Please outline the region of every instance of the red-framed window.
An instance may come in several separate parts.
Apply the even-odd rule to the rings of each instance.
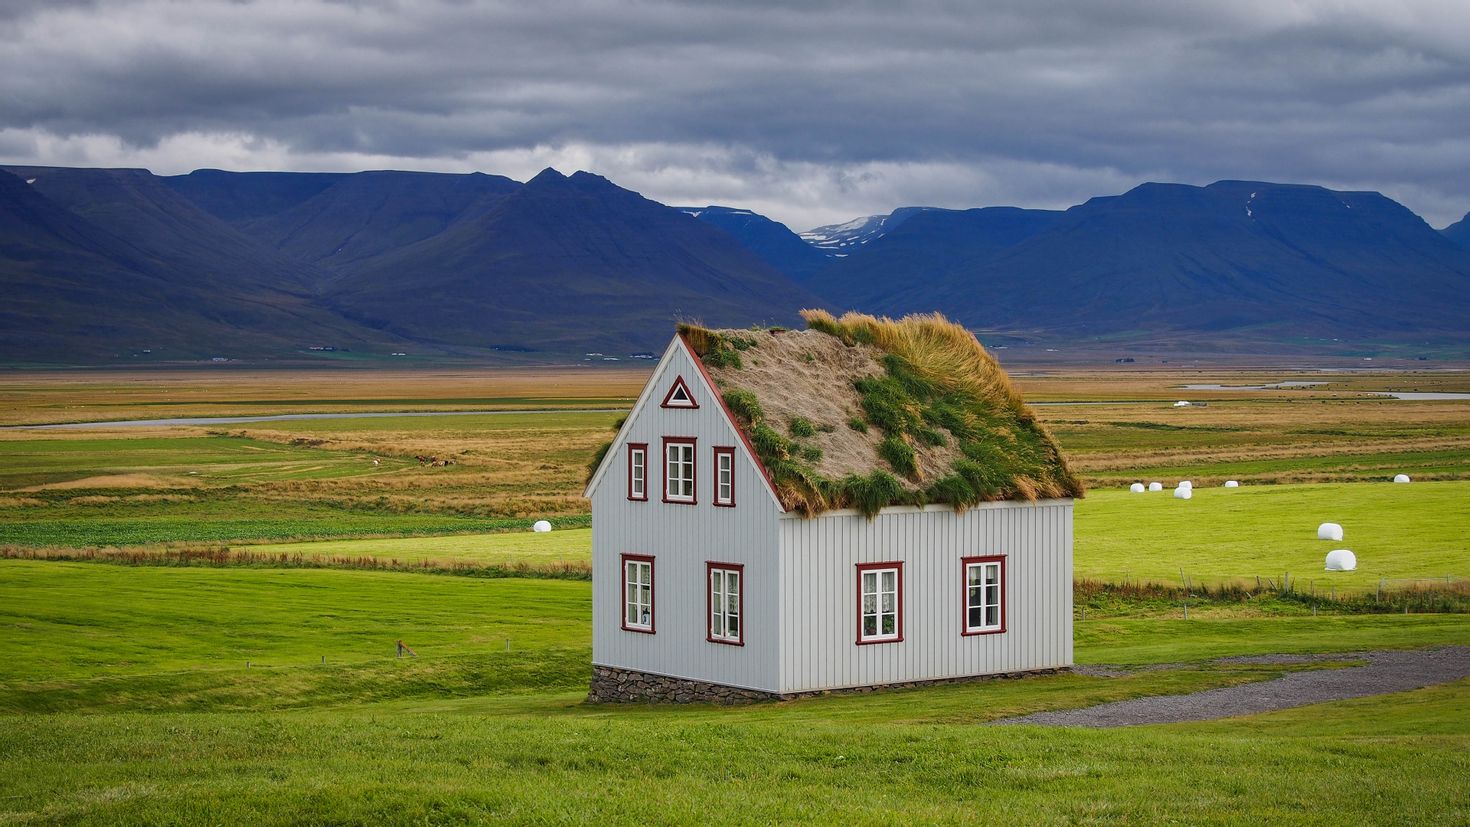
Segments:
[[[1006,631],[1005,593],[1006,589],[1006,557],[1001,555],[962,558],[963,591],[962,596],[962,635],[998,634]]]
[[[730,507],[735,506],[735,447],[717,446],[713,448],[713,496],[712,501],[715,506]]]
[[[682,376],[678,376],[661,403],[662,408],[676,408],[697,409],[699,406]]]
[[[628,487],[627,500],[646,501],[648,497],[648,447],[646,443],[629,443],[627,455],[627,471]]]
[[[743,599],[744,591],[743,564],[707,562],[707,642],[743,646]]]
[[[663,491],[663,501],[667,503],[692,504],[697,503],[696,471],[696,457],[697,439],[693,437],[663,437],[664,468]]]
[[[634,554],[621,554],[620,559],[621,570],[622,614],[621,628],[627,631],[651,634],[655,633],[654,598],[654,557]]]
[[[881,643],[901,642],[903,638],[903,562],[894,562],[857,564],[857,645]]]

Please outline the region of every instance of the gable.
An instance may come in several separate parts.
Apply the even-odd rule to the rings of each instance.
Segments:
[[[592,499],[602,484],[620,485],[624,475],[616,471],[625,463],[629,444],[648,444],[650,467],[656,468],[661,459],[658,451],[665,438],[687,437],[697,430],[706,434],[698,443],[700,487],[706,486],[711,450],[733,448],[749,472],[743,475],[743,490],[753,492],[754,487],[762,488],[778,511],[784,511],[763,465],[734,420],[704,368],[680,337],[674,336],[585,488],[583,496]]]

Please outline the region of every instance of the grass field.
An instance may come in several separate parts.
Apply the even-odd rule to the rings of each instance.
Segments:
[[[1211,663],[1239,654],[1330,652],[1470,643],[1468,614],[1318,614],[1302,599],[1196,600],[1187,621],[1171,601],[1111,594],[1074,628],[1078,663],[1140,666],[1119,678],[1062,675],[732,708],[606,708],[583,705],[590,663],[590,584],[578,581],[279,566],[126,566],[0,558],[0,823],[651,823],[894,822],[1470,823],[1470,682],[1220,722],[1102,731],[983,727],[997,717],[1268,679],[1300,667]],[[1311,390],[1180,391],[1185,383],[1262,384],[1318,374],[1132,371],[1023,376],[1029,399],[1086,403],[1037,407],[1093,490],[1076,508],[1076,575],[1110,581],[1213,582],[1290,574],[1298,590],[1364,591],[1417,578],[1470,577],[1470,402],[1391,402],[1365,395],[1377,389],[1470,391],[1467,374],[1338,374]],[[530,566],[585,562],[591,538],[580,490],[585,460],[619,415],[569,410],[546,414],[306,421],[98,431],[0,431],[0,547],[45,548],[226,546],[270,555]],[[626,407],[643,379],[639,371],[254,371],[0,373],[8,423],[288,412]],[[1316,523],[1342,522],[1361,570],[1327,576]],[[1127,482],[1188,477],[1198,484],[1192,501],[1125,492]],[[559,530],[539,536],[525,530],[535,517],[553,517]],[[422,467],[415,454],[454,459],[448,467]],[[1383,482],[1400,470],[1416,476],[1410,487]],[[394,657],[400,639],[419,656]],[[1208,407],[1169,408],[1180,397]]]
[[[486,820],[571,823],[588,821],[951,821],[986,816],[1024,820],[1338,821],[1453,822],[1470,806],[1463,779],[1470,766],[1470,685],[1461,684],[1330,708],[1298,710],[1243,727],[1205,724],[1106,732],[984,728],[982,722],[1014,714],[1267,679],[1291,667],[1202,665],[1201,659],[1253,651],[1298,652],[1470,642],[1470,618],[1461,615],[1137,620],[1081,625],[1079,661],[1170,665],[1116,679],[1066,675],[729,709],[608,709],[580,705],[587,677],[589,586],[579,582],[492,580],[346,571],[167,569],[2,561],[0,571],[0,624],[12,631],[0,674],[0,817],[7,822],[448,822]],[[420,658],[397,660],[391,647],[401,637],[417,648]],[[1360,794],[1344,803],[1338,789],[1345,773]]]

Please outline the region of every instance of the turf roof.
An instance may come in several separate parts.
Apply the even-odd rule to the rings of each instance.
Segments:
[[[850,313],[839,319],[824,311],[803,311],[809,330],[711,330],[691,325],[680,326],[680,335],[702,361],[770,476],[784,507],[810,516],[834,508],[856,508],[870,516],[887,505],[949,504],[959,510],[982,502],[1082,496],[1083,486],[1071,473],[1055,441],[1026,406],[1001,367],[968,330],[934,313],[895,320]]]

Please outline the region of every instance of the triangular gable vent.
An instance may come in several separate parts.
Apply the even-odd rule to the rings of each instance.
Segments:
[[[697,409],[699,406],[692,395],[683,377],[679,375],[662,401],[661,408],[682,408]]]

